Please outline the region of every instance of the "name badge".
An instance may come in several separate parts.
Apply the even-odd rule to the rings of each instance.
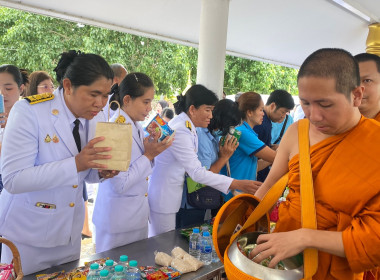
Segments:
[[[54,204],[45,203],[41,202],[37,202],[35,206],[40,208],[49,209],[56,209],[56,205]]]

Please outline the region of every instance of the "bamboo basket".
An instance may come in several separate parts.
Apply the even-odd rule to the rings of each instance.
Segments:
[[[2,243],[8,246],[10,249],[13,255],[12,263],[13,265],[16,276],[16,279],[14,280],[19,280],[23,279],[23,274],[21,264],[21,260],[19,252],[16,246],[10,241],[2,237],[0,237],[0,243]]]

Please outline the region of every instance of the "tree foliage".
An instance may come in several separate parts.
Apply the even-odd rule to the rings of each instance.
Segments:
[[[191,74],[191,80],[194,85],[196,78],[197,56],[198,50],[194,48],[115,31],[92,26],[84,26],[71,22],[12,9],[0,7],[0,64],[13,64],[30,71],[45,70],[55,77],[53,70],[57,63],[61,52],[73,49],[100,54],[110,63],[120,63],[126,66],[128,71],[137,71],[146,73],[153,79],[158,94],[170,97],[183,91],[186,86],[189,70]],[[297,70],[281,66],[234,57],[226,56],[224,89],[227,94],[234,94],[241,91],[254,91],[266,94],[276,89],[285,89],[293,94],[297,94],[296,81]]]

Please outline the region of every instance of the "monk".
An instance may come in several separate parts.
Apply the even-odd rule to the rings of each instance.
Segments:
[[[367,53],[362,53],[355,56],[355,60],[358,62],[360,75],[361,85],[364,86],[364,92],[362,101],[359,109],[362,115],[368,118],[372,118],[380,122],[380,57],[376,55]],[[363,279],[366,280],[371,280],[380,279],[380,267],[371,271],[366,272]]]
[[[368,118],[372,118],[380,122],[380,57],[374,54],[362,53],[355,56],[355,60],[357,61],[359,65],[361,84],[364,88],[364,93],[361,105],[359,107],[361,114]]]
[[[364,271],[372,269],[380,265],[380,173],[378,169],[380,165],[380,124],[374,120],[363,117],[359,111],[364,89],[360,84],[358,64],[349,52],[339,49],[321,49],[310,55],[301,66],[297,79],[301,106],[309,123],[310,153],[316,210],[317,229],[301,228],[301,214],[298,143],[298,121],[289,127],[281,143],[271,170],[266,180],[255,195],[261,199],[276,181],[288,172],[289,179],[288,186],[290,190],[285,202],[280,204],[279,219],[276,226],[275,233],[260,235],[258,239],[258,246],[252,251],[251,256],[256,256],[255,261],[259,262],[270,256],[274,256],[269,267],[274,267],[279,261],[302,252],[307,248],[314,248],[318,250],[318,269],[313,279],[327,280],[332,279],[362,279]]]

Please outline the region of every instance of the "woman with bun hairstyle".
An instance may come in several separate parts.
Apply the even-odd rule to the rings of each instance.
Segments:
[[[112,111],[117,109],[117,104],[111,102],[115,100],[118,101],[121,107],[120,114],[116,111],[109,122],[128,123],[132,124],[132,152],[130,165],[127,171],[118,173],[119,175],[100,184],[93,214],[93,222],[96,227],[96,252],[102,252],[110,249],[128,244],[148,237],[148,229],[149,207],[147,194],[148,186],[148,177],[152,173],[153,159],[171,145],[172,141],[168,138],[158,143],[158,136],[154,139],[143,138],[144,132],[140,122],[144,120],[152,109],[151,105],[154,98],[155,90],[152,80],[145,74],[136,72],[128,74],[121,83],[119,88],[115,85],[115,92],[110,100]]]
[[[101,153],[109,151],[110,147],[94,147],[94,144],[103,141],[104,137],[94,138],[96,122],[103,120],[103,114],[98,114],[106,104],[112,83],[113,73],[106,61],[99,55],[70,51],[62,54],[55,70],[60,86],[54,93],[30,96],[16,103],[10,113],[3,141],[2,157],[3,179],[4,188],[0,196],[0,234],[14,243],[20,252],[23,274],[30,274],[57,265],[79,259],[81,244],[81,234],[84,218],[83,182],[96,183],[103,179],[111,178],[119,172],[106,170],[108,166],[96,163],[93,161],[112,157]],[[6,263],[11,263],[13,256],[9,248],[3,248],[1,260]]]
[[[256,182],[247,180],[235,180],[232,178],[214,173],[204,168],[198,158],[198,139],[196,127],[202,127],[206,128],[210,123],[213,109],[218,100],[214,93],[202,85],[194,85],[183,95],[177,97],[178,101],[174,105],[177,116],[176,116],[169,122],[169,126],[177,132],[172,146],[156,157],[155,163],[149,184],[149,190],[150,220],[149,235],[154,236],[175,229],[176,221],[176,214],[180,208],[184,182],[186,173],[196,182],[210,186],[226,194],[231,190],[235,189],[239,189],[245,192],[254,193],[259,186]]]

